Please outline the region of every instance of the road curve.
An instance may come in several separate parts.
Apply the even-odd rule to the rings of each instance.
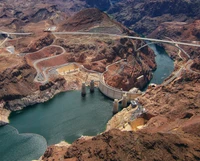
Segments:
[[[38,51],[36,52],[38,52],[45,49],[46,48],[53,47],[51,46],[56,47],[58,47],[62,49],[62,53],[61,54],[49,57],[40,59],[35,61],[33,64],[33,65],[37,72],[37,74],[34,80],[36,82],[44,83],[48,82],[48,77],[46,73],[46,71],[50,68],[45,69],[41,74],[39,67],[38,69],[37,64],[43,61],[47,60],[52,59],[59,56],[63,54],[65,54],[66,51],[65,50],[63,47],[56,45],[51,45],[46,47],[45,47],[41,49]],[[42,77],[42,75],[44,79],[42,80],[39,79],[39,77]],[[29,54],[34,54],[35,52],[33,53],[26,53]]]

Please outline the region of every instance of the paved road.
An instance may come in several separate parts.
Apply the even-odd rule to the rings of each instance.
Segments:
[[[185,69],[193,73],[200,74],[200,72],[195,71],[191,69],[192,64],[194,63],[193,60],[190,59],[185,65]]]
[[[0,34],[15,35],[32,35],[34,33],[16,33],[8,32],[0,31]]]
[[[175,44],[175,48],[176,46],[179,50],[178,55],[182,60],[187,60],[181,56],[181,52],[183,52],[185,54],[188,59],[190,59],[190,55],[182,48],[177,44]],[[165,37],[168,39],[174,42],[176,42],[174,40],[168,37]]]
[[[147,38],[137,37],[133,36],[121,35],[114,34],[102,33],[86,32],[51,32],[56,35],[62,34],[61,35],[65,34],[72,35],[102,35],[114,37],[125,38],[140,40],[142,40],[156,42],[164,43],[175,44],[189,46],[196,47],[200,47],[200,45],[198,44],[189,43],[181,42],[174,41],[164,40],[157,39]]]
[[[8,37],[6,37],[2,43],[1,42],[0,47],[8,40]]]
[[[164,82],[163,83],[162,85],[164,86],[167,85],[178,77],[180,77],[183,70],[185,73],[186,70],[193,73],[198,74],[200,74],[200,72],[195,71],[191,69],[192,64],[194,63],[193,60],[189,59],[191,60],[189,60],[174,74],[175,75],[171,77],[171,78]]]
[[[46,73],[48,69],[49,71],[49,68],[45,69],[41,74],[39,67],[38,69],[37,64],[43,61],[47,60],[52,59],[61,55],[65,53],[65,49],[63,47],[56,45],[49,45],[51,46],[47,46],[43,48],[36,52],[41,52],[39,51],[46,49],[44,48],[54,47],[58,47],[62,49],[62,53],[61,54],[49,57],[40,59],[35,61],[33,64],[33,65],[37,72],[37,74],[34,80],[36,82],[44,83],[48,82],[48,75]],[[29,54],[35,54],[33,53],[26,53]]]
[[[172,41],[156,39],[148,38],[137,37],[124,35],[110,34],[106,33],[102,33],[84,32],[52,32],[53,35],[61,35],[65,34],[72,35],[102,35],[114,37],[118,38],[125,38],[141,40],[156,42],[163,43],[167,43],[172,44],[176,46],[181,50],[183,48],[181,48],[177,45],[183,45],[195,47],[200,47],[200,44],[187,43],[183,42]],[[39,62],[47,60],[52,59],[65,53],[65,49],[63,47],[56,45],[52,45],[45,47],[38,51],[44,50],[44,49],[52,46],[59,47],[64,51],[61,54],[46,58],[41,59],[34,62],[34,64],[33,64],[37,72],[37,76],[35,77],[34,81],[42,83],[44,83],[48,81],[48,75],[46,74],[48,70],[50,70],[58,68],[58,66],[53,67],[44,69],[44,70],[41,74],[39,67],[38,69],[37,65]],[[184,67],[181,67],[170,79],[163,83],[165,86],[179,76]],[[4,32],[0,32],[0,33],[4,34],[17,35],[30,35],[33,33],[14,33]],[[110,66],[119,62],[116,62],[106,67],[106,72],[109,67]],[[187,56],[189,59],[189,55],[185,52],[184,52]],[[34,54],[32,53],[25,53],[28,54]],[[191,71],[190,65],[189,68]],[[180,56],[180,52],[179,50],[179,54]],[[119,60],[122,61],[124,60]],[[183,49],[182,51],[184,51]]]

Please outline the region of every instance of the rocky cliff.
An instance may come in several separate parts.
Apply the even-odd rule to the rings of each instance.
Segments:
[[[122,35],[124,34],[128,35],[137,36],[137,34],[129,30],[122,25],[112,20],[105,14],[96,9],[86,9],[76,14],[68,19],[59,29],[63,31],[87,31],[94,33],[94,36],[79,36],[79,41],[84,42],[81,45],[73,44],[73,41],[72,41],[66,45],[61,41],[56,41],[56,45],[60,45],[63,47],[69,52],[76,51],[76,54],[70,55],[69,59],[72,61],[81,62],[87,69],[91,69],[102,73],[106,70],[106,66],[110,65],[122,59],[126,59],[126,61],[121,64],[120,62],[118,66],[113,65],[104,75],[106,82],[108,85],[118,88],[122,88],[125,90],[129,90],[134,87],[142,88],[149,82],[152,77],[152,73],[151,71],[156,69],[155,58],[154,52],[147,47],[139,51],[135,50],[140,47],[143,42],[124,38],[111,38],[107,36],[102,35],[100,40],[98,36],[96,38],[95,33],[105,33]],[[63,36],[63,38],[73,39],[78,38],[73,36]],[[145,78],[141,81],[136,79],[141,76]],[[93,47],[89,47],[88,43],[93,44]],[[86,51],[90,52],[90,55],[86,54]]]
[[[43,102],[49,98],[53,96],[52,95],[56,94],[56,90],[62,90],[61,86],[63,86],[65,81],[60,79],[57,79],[49,83],[49,84],[44,85],[48,87],[44,88],[43,85],[34,83],[34,78],[36,75],[36,71],[30,66],[29,66],[23,58],[16,57],[13,55],[14,56],[8,58],[8,54],[5,56],[1,55],[1,60],[2,58],[1,64],[2,66],[0,75],[1,79],[0,84],[0,99],[2,104],[3,102],[5,108],[12,111],[22,109],[22,108],[36,103]],[[13,64],[12,61],[16,61]]]
[[[50,146],[41,159],[46,161],[63,159],[71,161],[72,160],[147,160],[191,160],[191,161],[200,159],[199,145],[200,115],[200,104],[199,99],[200,87],[200,61],[197,57],[192,64],[186,65],[186,70],[182,70],[181,75],[174,80],[167,84],[149,88],[143,96],[139,97],[139,102],[145,109],[145,115],[140,115],[138,119],[133,120],[136,109],[129,108],[121,111],[118,116],[111,120],[108,131],[97,136],[89,139],[80,138],[71,145],[65,146]],[[140,117],[145,120],[139,122]],[[119,131],[114,128],[122,129]],[[126,128],[128,124],[130,128]]]
[[[128,161],[147,160],[153,161],[154,160],[162,160],[166,161],[181,160],[186,160],[191,161],[200,159],[199,145],[200,141],[198,137],[191,136],[186,134],[166,133],[147,134],[143,133],[126,132],[122,132],[118,130],[112,130],[101,135],[94,137],[91,139],[80,139],[76,141],[69,147],[63,146],[50,146],[42,158],[42,160],[47,161],[58,160],[62,159],[68,161],[82,161],[80,160],[89,161],[94,161],[113,160],[117,161],[124,160]]]
[[[155,30],[161,23],[166,22],[176,21],[181,22],[187,22],[189,23],[200,18],[200,13],[199,8],[200,2],[197,0],[141,0],[119,0],[115,1],[103,0],[98,1],[84,0],[79,0],[73,1],[69,0],[61,1],[62,0],[54,1],[50,0],[34,1],[28,1],[24,2],[23,0],[16,1],[10,0],[6,1],[2,0],[1,3],[1,9],[0,11],[2,22],[13,27],[18,28],[22,23],[33,22],[37,22],[49,18],[55,22],[59,23],[68,18],[68,16],[73,15],[78,12],[86,8],[94,7],[105,11],[114,18],[114,19],[137,32],[146,36]],[[14,18],[7,23],[6,17],[11,17]],[[67,16],[62,13],[63,12],[67,13]]]
[[[196,21],[190,23],[184,22],[179,22],[175,21],[171,22],[165,22],[160,24],[149,36],[150,37],[152,37],[160,39],[164,39],[173,40],[191,43],[198,44],[199,44],[200,38],[200,20],[196,20]],[[181,55],[179,55],[177,54],[179,49],[178,48],[171,45],[166,44],[162,44],[162,46],[166,49],[170,56],[176,59],[181,59],[179,58],[180,56],[184,59],[186,58],[182,51]],[[198,47],[193,47],[180,45],[181,48],[193,58],[194,58],[198,57],[199,49]]]
[[[135,31],[140,34],[147,35],[154,31],[161,23],[166,22],[176,21],[181,22],[190,22],[192,21],[200,18],[200,14],[199,9],[200,2],[197,0],[193,0],[189,1],[185,0],[142,0],[144,1],[138,0],[128,0],[126,1],[121,1],[117,3],[112,7],[108,10],[108,13],[112,15],[117,20],[127,26],[128,26]]]
[[[49,74],[49,69],[71,62],[76,62],[81,64],[86,68],[90,70],[94,70],[101,73],[105,71],[107,66],[112,64],[121,59],[127,59],[126,67],[117,75],[121,78],[126,78],[123,83],[120,78],[117,84],[121,83],[124,89],[128,90],[133,87],[137,87],[142,88],[150,79],[151,72],[156,68],[155,61],[155,54],[147,47],[140,51],[136,52],[142,41],[131,40],[115,37],[114,38],[104,35],[66,35],[64,34],[60,36],[49,32],[43,32],[46,28],[55,25],[57,31],[63,32],[70,31],[78,32],[80,31],[96,33],[106,32],[116,34],[137,35],[119,23],[112,20],[104,13],[97,9],[86,9],[66,19],[57,25],[53,20],[49,21],[46,17],[57,14],[57,9],[49,5],[44,4],[37,8],[30,8],[28,13],[24,11],[22,5],[18,8],[29,15],[27,20],[22,20],[22,17],[18,17],[19,21],[24,21],[19,28],[7,27],[13,32],[29,32],[34,33],[28,36],[18,35],[12,35],[12,38],[2,38],[3,44],[3,48],[1,51],[1,58],[0,60],[2,64],[1,73],[1,80],[0,84],[1,88],[0,101],[3,102],[4,108],[12,111],[21,109],[29,105],[46,101],[51,98],[57,93],[69,88],[65,84],[68,79],[57,75],[55,70],[53,74]],[[137,83],[133,84],[132,80],[141,75],[144,75],[145,82],[139,84]],[[117,87],[113,82],[116,82],[115,77],[109,77],[108,84],[112,86]],[[47,72],[48,78],[43,82],[35,76],[44,77],[44,70]],[[11,46],[15,47],[14,54],[11,55],[5,48]],[[35,19],[33,15],[37,11],[42,17],[35,22]],[[44,10],[51,8],[51,12],[43,12],[40,7],[47,8]],[[12,14],[6,17],[5,20],[10,20],[14,12]],[[105,76],[105,80],[107,80],[108,76]],[[80,82],[76,85],[79,86]]]
[[[144,110],[145,114],[136,117],[137,109],[128,108],[123,110],[111,119],[108,130],[113,128],[117,128],[121,131],[111,130],[93,138],[88,140],[80,139],[74,142],[71,146],[63,147],[50,146],[42,158],[44,160],[50,160],[62,158],[66,160],[103,160],[107,159],[114,160],[200,160],[200,155],[198,144],[195,145],[196,139],[199,140],[200,120],[200,104],[199,99],[200,87],[200,65],[199,52],[198,48],[186,47],[181,46],[191,57],[190,61],[183,52],[172,46],[163,45],[168,52],[175,60],[175,70],[167,80],[161,85],[149,87],[145,94],[138,99]],[[145,9],[142,13],[146,12],[150,15],[141,20],[144,26],[138,28],[141,33],[149,34],[153,37],[167,39],[167,37],[176,40],[199,44],[199,24],[198,20],[194,21],[189,20],[199,19],[199,13],[194,5],[200,2],[196,1],[139,1],[129,1],[129,3],[135,3],[135,8]],[[114,68],[110,67],[110,70],[107,74],[108,80],[114,69],[119,72],[123,64],[118,64]],[[124,9],[124,13],[129,18],[135,14]],[[131,132],[122,132],[121,130],[128,130]],[[190,12],[191,7],[196,13]],[[173,6],[176,6],[177,10],[173,10]],[[122,6],[125,6],[124,3],[118,3]],[[125,8],[129,8],[128,2]],[[146,4],[150,9],[150,11],[145,6]],[[183,13],[183,9],[188,12]],[[116,81],[120,77],[115,77]],[[190,149],[190,145],[195,146]],[[135,28],[140,23],[136,23],[136,24]],[[114,11],[118,12],[116,7]],[[174,21],[172,22],[163,22],[165,21]],[[185,22],[178,22],[180,21],[187,21]],[[137,131],[135,134],[133,131]]]

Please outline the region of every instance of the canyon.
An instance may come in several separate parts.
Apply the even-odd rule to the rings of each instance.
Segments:
[[[140,0],[111,1],[100,1],[96,2],[87,0],[79,1],[53,1],[49,0],[37,1],[28,1],[24,3],[20,0],[14,3],[10,0],[6,1],[2,0],[0,4],[0,30],[9,33],[2,34],[0,54],[0,112],[1,124],[7,123],[10,111],[15,111],[34,104],[44,102],[52,98],[58,93],[69,90],[80,89],[83,80],[88,80],[87,70],[72,77],[65,74],[67,67],[58,72],[54,71],[61,65],[75,62],[90,71],[94,71],[98,73],[104,73],[104,78],[107,85],[127,91],[135,87],[143,89],[152,77],[152,71],[156,69],[155,55],[148,45],[139,51],[135,50],[145,44],[143,41],[124,38],[111,37],[104,35],[82,35],[64,34],[66,32],[92,32],[134,36],[143,35],[153,38],[199,44],[200,35],[199,20],[200,16],[198,0],[161,0]],[[200,66],[199,47],[184,46],[175,44],[174,46],[164,43],[157,43],[157,45],[163,47],[174,61],[174,71],[162,84],[149,86],[145,93],[137,98],[138,106],[144,108],[144,112],[132,120],[136,110],[130,106],[117,114],[109,121],[106,131],[96,136],[90,137],[83,136],[71,144],[63,143],[50,146],[39,160],[67,160],[71,161],[82,160],[200,160],[199,148],[200,112]],[[28,36],[9,34],[13,32],[34,33]],[[14,45],[14,55],[5,49]],[[144,77],[143,82],[136,82],[140,75]],[[109,18],[110,16],[121,23],[119,23]],[[122,59],[126,62],[115,63]],[[53,28],[55,32],[48,32]],[[89,7],[96,7],[101,10],[95,9]],[[55,34],[62,31],[63,34]],[[112,64],[106,71],[106,67]],[[100,11],[104,10],[107,14]]]
[[[106,31],[112,34],[123,34],[135,36],[136,34],[117,22],[113,21],[104,13],[97,9],[86,9],[79,12],[73,16],[67,18],[56,26],[54,19],[54,14],[58,12],[57,8],[53,6],[41,5],[43,9],[39,8],[34,8],[33,11],[21,10],[26,18],[20,16],[9,25],[4,25],[1,30],[8,33],[6,39],[2,43],[1,62],[2,60],[1,76],[1,97],[2,110],[5,109],[9,111],[21,110],[24,107],[49,100],[51,98],[56,94],[63,91],[74,89],[80,89],[82,82],[76,77],[76,83],[67,77],[64,77],[55,71],[54,70],[63,65],[74,62],[84,66],[87,70],[91,70],[102,74],[106,69],[107,66],[122,59],[126,59],[126,64],[123,71],[111,74],[114,76],[109,76],[105,75],[105,79],[110,86],[117,87],[119,83],[124,90],[128,90],[134,87],[142,88],[151,80],[152,70],[156,70],[155,57],[153,52],[150,48],[146,47],[141,51],[136,52],[135,50],[143,42],[139,40],[133,40],[122,38],[114,38],[107,36],[73,35],[58,34],[44,31],[53,26],[55,26],[57,32],[82,31],[102,33]],[[16,15],[12,13],[13,14],[2,18],[5,22],[5,24],[10,21],[11,17]],[[131,81],[144,74],[144,82]],[[14,53],[9,53],[8,47],[14,47]],[[25,21],[20,26],[15,23],[17,21]],[[38,13],[41,12],[39,17],[33,15],[34,12]],[[52,17],[52,21],[44,20],[47,17]],[[32,33],[26,37],[23,33]],[[18,35],[12,34],[16,32],[22,33]],[[44,8],[49,12],[43,12]],[[55,22],[59,22],[56,18]],[[53,74],[49,72],[53,70]],[[118,81],[114,80],[118,77]],[[112,83],[116,81],[116,85]],[[132,70],[136,71],[133,74]],[[3,28],[7,26],[6,30]],[[136,67],[133,63],[138,65]],[[123,77],[124,73],[127,75]],[[35,21],[40,21],[36,23]]]

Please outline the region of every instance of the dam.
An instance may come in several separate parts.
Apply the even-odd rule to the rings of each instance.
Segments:
[[[113,100],[112,100],[105,96],[96,88],[94,89],[94,93],[90,94],[89,88],[86,88],[86,94],[85,98],[81,97],[81,91],[71,91],[63,93],[58,94],[51,100],[45,103],[31,106],[20,111],[12,112],[9,118],[11,124],[0,128],[0,156],[4,156],[3,160],[8,161],[16,160],[25,161],[30,160],[37,159],[43,154],[47,147],[45,146],[59,143],[59,142],[64,140],[71,143],[75,140],[83,135],[90,135],[88,136],[96,135],[104,131],[106,127],[107,122],[112,116],[112,112]],[[152,83],[161,83],[173,70],[173,62],[166,53],[162,53],[153,46],[155,50],[158,68],[158,69],[154,72],[154,79]],[[18,156],[24,156],[19,159]],[[12,150],[9,148],[12,147]],[[156,71],[158,71],[157,75]]]

